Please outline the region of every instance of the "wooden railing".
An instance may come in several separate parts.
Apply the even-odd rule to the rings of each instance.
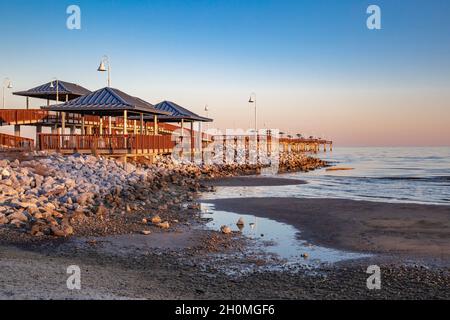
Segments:
[[[19,124],[34,123],[42,121],[49,117],[49,112],[45,110],[31,110],[9,109],[0,110],[0,123],[9,124]]]
[[[53,134],[45,134],[41,133],[39,136],[39,150],[48,150],[72,152],[85,152],[114,154],[119,153],[150,153],[161,154],[169,152],[174,148],[175,144],[170,135],[159,135],[155,136],[149,135],[101,135]]]
[[[0,133],[0,148],[12,149],[25,150],[32,150],[34,145],[34,140],[32,139],[11,135]]]
[[[34,109],[2,109],[0,112],[0,124],[12,125],[19,124],[27,124],[44,123],[53,124],[61,122],[62,118],[61,113],[46,110]],[[82,120],[82,115],[78,114],[70,113],[66,113],[66,124],[81,124]],[[85,123],[97,125],[99,124],[100,116],[85,115]]]
[[[160,154],[169,153],[175,146],[176,142],[172,140],[171,135],[132,135],[130,137],[131,147],[134,153],[149,153]]]
[[[75,152],[79,150],[104,151],[112,152],[118,149],[127,149],[130,144],[128,141],[129,137],[121,135],[95,135],[57,134],[40,134],[39,135],[39,150],[56,150],[54,151],[62,150],[73,151]]]

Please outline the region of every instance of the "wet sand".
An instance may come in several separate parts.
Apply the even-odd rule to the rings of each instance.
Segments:
[[[221,199],[204,201],[214,204],[217,210],[253,215],[272,219],[292,225],[301,231],[300,238],[321,245],[333,248],[361,252],[367,252],[391,254],[403,254],[407,256],[422,256],[440,259],[450,259],[450,206],[443,206],[408,204],[399,204],[337,199],[267,198],[238,198],[234,199]]]
[[[207,185],[212,185],[218,187],[235,187],[270,186],[274,186],[297,185],[305,184],[308,182],[301,180],[284,178],[267,176],[244,176],[242,177],[233,177],[223,178],[212,180],[206,182]]]

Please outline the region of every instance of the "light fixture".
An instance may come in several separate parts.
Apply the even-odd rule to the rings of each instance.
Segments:
[[[108,71],[107,70],[103,61],[104,60],[102,60],[97,70],[97,71],[102,72]]]
[[[110,73],[111,69],[109,59],[110,58],[106,55],[104,55],[97,70],[97,71],[102,72],[108,72],[107,83],[109,88],[111,85],[111,77]]]
[[[5,106],[5,89],[9,89],[13,88],[11,81],[9,78],[5,78],[3,82],[2,89],[2,107],[4,110]]]

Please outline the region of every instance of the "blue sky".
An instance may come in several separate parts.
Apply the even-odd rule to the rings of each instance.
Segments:
[[[352,139],[345,121],[333,123],[338,115],[345,114],[346,118],[356,117],[354,121],[380,121],[392,111],[404,130],[427,108],[438,121],[433,132],[427,133],[434,118],[416,135],[430,135],[422,144],[434,144],[435,138],[448,133],[438,118],[450,115],[447,92],[450,84],[450,0],[399,0],[379,1],[336,0],[296,1],[110,1],[57,1],[1,1],[0,28],[3,32],[0,53],[0,77],[11,77],[16,90],[26,89],[56,77],[94,89],[106,86],[105,75],[95,72],[101,56],[106,53],[112,61],[112,86],[156,103],[166,98],[188,106],[200,114],[207,103],[219,127],[247,127],[251,125],[251,110],[246,103],[249,93],[256,91],[261,124],[285,130],[330,135],[349,145],[364,143]],[[372,32],[366,28],[366,8],[371,4],[380,5],[382,12],[382,30]],[[66,29],[66,7],[72,4],[80,5],[82,16],[82,30]],[[8,96],[9,105],[23,105],[23,99]],[[420,105],[420,101],[435,101],[432,106]],[[383,114],[371,114],[379,105]],[[362,133],[362,138],[375,133],[367,131]],[[405,118],[404,110],[413,110]],[[387,144],[384,139],[373,144]],[[365,129],[354,126],[355,132]],[[406,139],[396,144],[407,144]]]

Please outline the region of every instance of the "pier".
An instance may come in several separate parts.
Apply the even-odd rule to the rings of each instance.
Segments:
[[[181,157],[189,156],[191,160],[201,154],[202,161],[213,143],[221,145],[225,161],[229,161],[230,155],[234,159],[243,150],[248,160],[252,152],[258,157],[264,155],[271,156],[275,139],[280,152],[314,152],[332,150],[332,141],[312,137],[308,138],[285,136],[272,136],[269,129],[263,134],[242,136],[224,135],[211,136],[202,131],[202,123],[214,120],[195,114],[187,108],[170,101],[164,101],[153,105],[140,98],[129,95],[117,89],[106,87],[93,92],[76,84],[57,80],[56,85],[52,82],[24,91],[17,92],[13,94],[26,97],[26,108],[0,109],[0,126],[14,126],[14,135],[0,134],[0,149],[56,151],[65,154],[79,153],[131,157],[171,154],[175,148]],[[36,128],[36,139],[25,138],[21,136],[21,126],[31,126]],[[39,109],[29,109],[30,98],[45,99],[47,103]],[[45,134],[43,128],[51,132]],[[57,101],[53,106],[50,101]],[[59,103],[62,98],[65,102]]]

